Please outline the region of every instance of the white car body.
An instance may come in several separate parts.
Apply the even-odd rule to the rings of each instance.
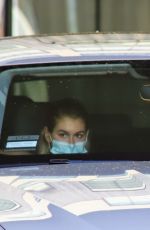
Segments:
[[[1,112],[0,117],[1,140],[0,173],[0,229],[4,230],[35,229],[48,229],[59,230],[76,229],[97,230],[122,229],[148,230],[150,223],[150,163],[149,158],[144,158],[144,154],[138,159],[112,159],[104,160],[100,159],[68,159],[58,158],[56,159],[42,158],[45,159],[37,162],[29,159],[22,161],[31,154],[25,149],[15,150],[7,147],[3,140],[5,136],[4,127],[6,107],[9,94],[10,85],[14,75],[16,75],[22,70],[25,75],[29,75],[32,68],[33,75],[37,76],[39,70],[42,72],[48,65],[52,66],[58,64],[58,70],[60,64],[67,66],[75,64],[77,66],[95,63],[119,62],[150,61],[150,35],[146,34],[97,34],[67,35],[43,36],[11,37],[0,39],[0,108]],[[144,81],[142,77],[131,68],[129,72],[136,78],[140,77]],[[36,155],[32,156],[36,159]],[[123,149],[127,146],[122,146]],[[129,67],[125,65],[124,68]],[[148,114],[146,118],[148,121]]]

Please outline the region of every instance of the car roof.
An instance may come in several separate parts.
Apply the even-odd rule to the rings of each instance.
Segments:
[[[79,62],[88,61],[125,60],[146,60],[150,59],[150,34],[127,34],[105,33],[92,33],[90,34],[74,34],[52,35],[42,35],[15,37],[6,37],[0,39],[0,66],[24,64],[49,63]]]

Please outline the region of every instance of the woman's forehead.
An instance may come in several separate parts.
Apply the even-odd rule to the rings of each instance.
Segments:
[[[81,118],[75,118],[67,116],[63,116],[63,117],[57,119],[55,128],[53,129],[58,130],[62,130],[70,132],[74,132],[85,131],[86,127],[84,120]]]

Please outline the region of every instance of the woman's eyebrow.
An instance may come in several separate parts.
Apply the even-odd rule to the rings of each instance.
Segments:
[[[87,132],[83,130],[84,131],[78,131],[74,134],[85,134]]]
[[[68,131],[61,129],[57,131],[60,133],[64,133],[68,135],[70,135],[70,133]],[[74,133],[74,135],[79,134],[85,134],[87,132],[83,130],[80,131],[78,131]]]
[[[58,131],[58,132],[62,132],[63,133],[68,134],[70,133],[65,130],[61,129],[59,130]]]

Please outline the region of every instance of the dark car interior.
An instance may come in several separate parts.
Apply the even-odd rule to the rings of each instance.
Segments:
[[[105,65],[97,64],[93,68],[89,65],[73,66],[65,69],[64,66],[51,71],[51,69],[42,73],[33,73],[21,75],[14,75],[9,91],[3,129],[3,135],[5,149],[11,151],[22,149],[26,149],[35,153],[35,145],[42,128],[49,122],[48,112],[51,108],[51,102],[62,98],[69,97],[78,98],[85,106],[89,113],[90,127],[90,154],[96,158],[107,159],[131,159],[136,158],[140,160],[144,153],[147,157],[150,149],[149,144],[150,122],[150,107],[149,92],[146,86],[144,90],[144,85],[148,86],[150,80],[143,75],[134,70],[129,64],[108,64],[106,68]],[[34,142],[34,144],[25,145],[19,144],[24,141]],[[13,146],[12,142],[18,143]]]

